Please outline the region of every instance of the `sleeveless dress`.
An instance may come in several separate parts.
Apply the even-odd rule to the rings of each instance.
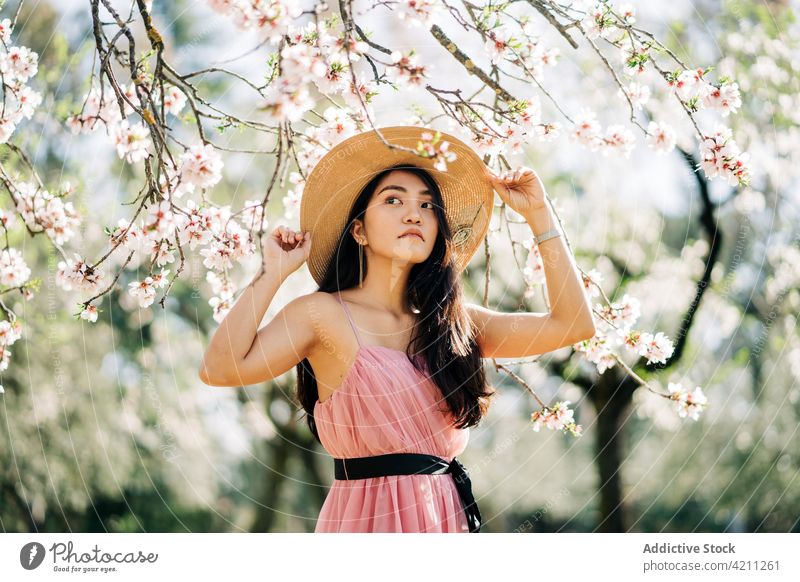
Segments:
[[[334,458],[364,457],[392,453],[420,453],[436,455],[450,462],[466,448],[470,428],[460,429],[453,426],[453,418],[439,389],[429,377],[415,368],[403,351],[379,346],[364,345],[345,303],[337,294],[359,346],[355,359],[338,388],[325,400],[314,404],[314,417],[321,443],[326,451]],[[396,475],[346,480],[334,479],[320,512],[314,533],[347,532],[388,532],[469,533],[468,524],[452,473],[440,474]]]

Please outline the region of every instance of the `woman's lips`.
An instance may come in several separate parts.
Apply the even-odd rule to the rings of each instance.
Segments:
[[[408,234],[401,235],[401,237],[399,238],[413,237],[417,238],[422,241],[423,239],[419,235],[412,233],[406,233]]]

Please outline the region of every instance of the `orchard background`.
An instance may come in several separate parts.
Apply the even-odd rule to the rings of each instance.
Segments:
[[[311,436],[295,399],[293,372],[261,385],[212,389],[196,374],[209,335],[260,267],[260,238],[280,224],[299,229],[299,207],[306,175],[330,147],[358,132],[405,123],[432,128],[419,150],[445,169],[451,159],[443,133],[468,141],[495,172],[523,165],[535,168],[545,183],[592,300],[598,332],[591,340],[534,358],[485,361],[498,394],[463,455],[488,531],[797,532],[800,528],[800,338],[800,248],[798,170],[800,103],[797,4],[792,2],[677,0],[672,2],[399,0],[375,2],[64,0],[4,3],[0,12],[0,107],[0,430],[0,525],[3,531],[312,531],[332,476],[332,461]],[[503,311],[548,309],[541,258],[523,219],[496,199],[491,231],[463,277],[471,300]],[[267,319],[293,298],[316,289],[305,266],[280,288]]]

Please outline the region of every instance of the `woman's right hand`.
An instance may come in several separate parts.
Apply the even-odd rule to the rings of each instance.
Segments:
[[[263,254],[264,266],[266,270],[278,269],[281,273],[287,276],[297,270],[309,257],[311,245],[311,234],[308,230],[304,235],[298,231],[294,231],[282,225],[277,227],[268,235],[264,236],[262,240],[264,250]]]

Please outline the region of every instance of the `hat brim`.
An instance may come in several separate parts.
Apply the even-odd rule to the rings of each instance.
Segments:
[[[333,147],[316,165],[308,177],[301,197],[300,220],[301,231],[312,231],[312,246],[308,261],[308,268],[315,281],[320,284],[340,238],[353,204],[363,189],[376,174],[395,164],[408,163],[424,168],[434,177],[441,192],[446,216],[456,248],[456,262],[460,271],[466,267],[489,228],[494,200],[494,190],[485,172],[485,164],[471,147],[452,135],[440,131],[441,140],[449,143],[448,150],[456,155],[456,160],[446,162],[446,172],[433,167],[437,159],[419,156],[416,152],[423,133],[436,131],[424,127],[406,126],[376,128],[389,144],[412,149],[408,151],[387,146],[375,130],[371,130],[352,136]]]

